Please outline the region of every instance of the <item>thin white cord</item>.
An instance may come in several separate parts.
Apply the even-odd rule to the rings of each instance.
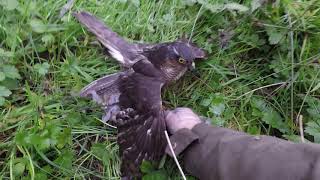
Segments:
[[[173,149],[172,146],[171,142],[168,135],[167,131],[166,130],[164,131],[169,147],[169,148],[173,156],[174,160],[177,165],[183,179],[183,180],[187,180],[186,179],[185,175],[177,159]]]

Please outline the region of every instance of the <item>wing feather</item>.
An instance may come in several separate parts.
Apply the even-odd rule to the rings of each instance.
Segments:
[[[127,124],[118,127],[118,133],[119,131],[118,139],[119,149],[121,160],[121,170],[122,176],[127,177],[141,177],[140,166],[143,160],[157,162],[160,160],[164,153],[166,142],[164,135],[165,125],[164,114],[161,110],[157,115],[150,113],[141,116],[137,119],[131,119],[127,120]],[[130,124],[130,126],[127,125]]]
[[[118,126],[118,142],[120,150],[120,155],[122,160],[121,169],[122,176],[129,177],[140,177],[140,166],[143,160],[158,162],[164,154],[166,143],[164,132],[166,128],[165,121],[165,116],[162,109],[161,90],[164,83],[161,79],[154,77],[146,76],[140,73],[135,72],[131,76],[125,77],[121,83],[121,91],[120,104],[122,108],[132,108],[135,110],[135,114],[130,116],[120,117],[122,124]]]
[[[115,119],[116,114],[120,111],[119,100],[121,93],[119,89],[122,75],[123,76],[132,74],[134,72],[131,70],[127,70],[127,71],[116,73],[109,75],[104,76],[92,82],[82,89],[80,93],[80,96],[90,98],[94,101],[101,105],[105,113],[103,117],[103,121],[107,121],[111,119]]]
[[[88,30],[94,34],[97,38],[108,50],[111,56],[115,59],[121,64],[126,67],[131,67],[131,65],[135,63],[136,56],[137,54],[140,50],[138,45],[133,44],[129,43],[121,37],[116,33],[106,26],[103,22],[87,12],[76,12],[78,13],[73,13],[74,17],[76,17],[80,23],[84,25]]]

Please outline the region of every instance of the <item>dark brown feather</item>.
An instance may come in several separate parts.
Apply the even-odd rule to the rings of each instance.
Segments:
[[[100,20],[90,14],[91,13],[85,12],[80,12],[72,14],[78,19],[78,21],[82,24],[91,32],[95,35],[100,42],[107,48],[111,56],[114,58],[121,64],[125,67],[131,67],[136,61],[137,56],[141,50],[139,45],[129,43],[121,37],[116,33],[111,30]]]
[[[118,142],[122,159],[121,171],[123,176],[140,176],[140,165],[143,160],[153,161],[158,162],[164,153],[166,143],[164,133],[165,129],[166,129],[164,113],[162,109],[161,89],[165,82],[162,78],[159,78],[159,71],[152,65],[146,65],[143,61],[139,61],[134,67],[135,72],[131,76],[123,77],[121,82],[120,91],[121,91],[120,102],[121,108],[133,108],[136,114],[126,119],[122,119],[122,124],[118,128]],[[140,65],[147,68],[139,69]],[[145,71],[149,73],[144,73]]]
[[[141,177],[140,166],[143,160],[158,162],[164,154],[164,151],[166,146],[166,142],[164,134],[166,127],[164,119],[164,113],[161,109],[157,114],[147,113],[141,116],[127,118],[124,123],[118,126],[118,139],[119,149],[121,160],[121,172],[123,177]]]

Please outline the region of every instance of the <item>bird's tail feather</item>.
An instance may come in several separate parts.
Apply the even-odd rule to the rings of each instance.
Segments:
[[[115,120],[115,118],[116,114],[120,111],[119,102],[120,93],[119,89],[119,85],[121,80],[121,76],[126,75],[132,73],[130,72],[132,71],[128,70],[127,71],[116,73],[109,75],[103,76],[103,77],[96,80],[89,84],[81,90],[80,95],[81,97],[85,97],[90,98],[94,101],[101,105],[104,111],[105,111],[105,115],[102,117],[103,121],[106,121],[110,119]]]
[[[129,43],[118,35],[118,34],[114,32],[106,26],[103,22],[87,12],[76,12],[72,14],[76,17],[80,23],[84,25],[88,30],[94,34],[97,38],[108,50],[111,56],[114,58],[125,67],[129,67],[133,64],[130,60],[132,61],[135,57],[135,53],[134,53],[138,46]]]

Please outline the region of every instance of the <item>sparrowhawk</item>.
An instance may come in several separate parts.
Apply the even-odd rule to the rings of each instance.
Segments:
[[[179,39],[173,42],[160,43],[156,44],[129,43],[107,27],[103,22],[86,12],[79,12],[73,14],[88,30],[92,32],[108,51],[110,55],[120,63],[124,67],[124,71],[102,77],[83,88],[80,94],[83,97],[89,97],[101,104],[105,112],[103,121],[112,120],[116,122],[118,130],[118,142],[120,150],[121,164],[121,177],[129,179],[136,177],[140,178],[140,165],[143,160],[154,161],[158,161],[163,156],[166,143],[164,131],[166,130],[164,110],[162,109],[161,90],[163,86],[180,78],[189,69],[194,68],[194,60],[199,59],[204,59],[206,55],[205,51],[199,48],[194,44],[185,39]]]

